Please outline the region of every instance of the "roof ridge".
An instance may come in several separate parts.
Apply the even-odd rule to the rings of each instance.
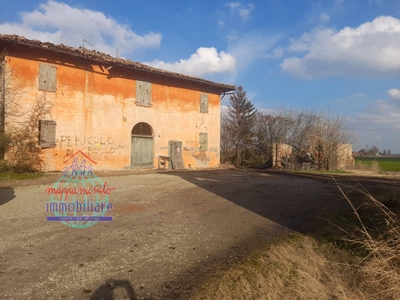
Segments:
[[[104,62],[111,65],[132,68],[143,71],[155,73],[179,78],[198,82],[222,88],[226,91],[234,90],[236,88],[234,85],[219,83],[196,77],[175,72],[165,70],[146,65],[142,63],[123,58],[115,57],[99,51],[87,49],[81,46],[78,48],[61,44],[56,44],[49,42],[44,42],[34,39],[28,39],[23,36],[12,34],[0,34],[0,40],[8,41],[8,42],[40,48],[51,51],[61,52],[72,55],[91,60]]]

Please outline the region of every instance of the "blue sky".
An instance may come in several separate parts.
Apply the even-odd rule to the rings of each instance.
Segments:
[[[16,1],[0,0],[0,33],[16,34],[35,39],[77,47],[82,46],[115,55],[118,49],[119,56],[158,67],[219,82],[243,86],[251,100],[260,111],[271,112],[280,106],[297,109],[310,109],[336,112],[348,117],[348,128],[353,129],[357,138],[353,150],[358,150],[366,146],[377,146],[381,151],[390,149],[394,153],[400,153],[400,0],[337,0],[325,1],[305,0],[223,1],[219,0],[185,1],[106,1],[90,0],[86,1],[20,0]]]

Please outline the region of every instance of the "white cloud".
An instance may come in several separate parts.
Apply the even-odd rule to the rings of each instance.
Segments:
[[[115,55],[117,49],[119,50],[119,54],[124,55],[130,54],[139,48],[155,47],[159,47],[162,39],[161,34],[150,32],[144,35],[139,35],[132,31],[127,25],[121,24],[100,12],[72,7],[64,3],[50,0],[45,3],[40,4],[38,9],[31,12],[24,12],[20,13],[23,22],[18,23],[4,23],[0,24],[0,33],[16,34],[24,36],[27,38],[56,43],[62,43],[76,47],[81,46],[84,39],[93,44],[96,50]]]
[[[387,92],[390,97],[394,99],[400,100],[400,90],[398,89],[389,89],[388,92]]]
[[[260,32],[256,32],[252,33],[248,33],[245,35],[238,35],[232,34],[229,38],[229,52],[234,56],[237,63],[237,69],[242,70],[246,69],[251,65],[258,60],[262,58],[270,58],[274,55],[279,55],[279,48],[275,49],[272,54],[268,54],[269,51],[271,51],[281,37],[280,35],[273,36]]]
[[[244,5],[240,2],[232,2],[227,4],[228,8],[229,7],[232,14],[237,14],[243,21],[247,21],[250,17],[253,12],[254,12],[255,8],[255,4],[251,3]]]
[[[151,62],[143,62],[145,64],[158,68],[171,71],[180,73],[199,77],[203,76],[207,74],[213,74],[231,72],[235,71],[235,58],[230,54],[223,51],[218,52],[214,47],[209,48],[201,47],[197,49],[196,53],[192,54],[189,59],[182,59],[178,62],[174,62],[170,63],[158,60],[155,60]]]
[[[283,56],[283,49],[280,47],[276,48],[271,52],[273,53],[262,54],[262,57],[265,58],[279,58]]]
[[[343,0],[335,0],[334,2],[334,6],[335,8],[340,10],[343,9],[343,5],[345,1]]]
[[[330,16],[328,14],[324,13],[320,13],[320,18],[321,22],[329,22],[330,18]]]
[[[400,129],[400,104],[389,100],[377,99],[379,100],[368,102],[363,112],[359,113],[348,119],[348,125],[350,129],[354,130],[358,138],[358,148],[364,148],[366,143],[371,146],[375,145],[382,151],[385,149],[391,149],[393,153],[400,152],[400,136],[398,133]]]
[[[232,3],[228,3],[227,6],[228,6],[232,9],[230,10],[234,10],[240,7],[241,6],[240,2],[230,2]]]
[[[332,29],[323,29],[317,28],[310,33],[306,33],[300,38],[296,40],[292,40],[290,45],[286,50],[297,52],[307,52],[303,57],[290,57],[284,60],[281,66],[284,71],[291,74],[307,78],[314,78],[330,76],[396,76],[400,75],[400,20],[389,16],[381,16],[370,22],[365,23],[356,28],[346,27],[338,32]]]

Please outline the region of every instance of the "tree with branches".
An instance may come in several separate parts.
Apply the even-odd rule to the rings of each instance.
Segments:
[[[42,168],[43,162],[41,155],[42,150],[38,143],[39,131],[39,121],[50,115],[50,110],[52,106],[46,99],[45,94],[39,95],[34,104],[30,106],[23,105],[23,98],[30,92],[32,88],[28,87],[21,81],[16,78],[12,71],[7,65],[5,59],[6,53],[2,52],[0,55],[0,160],[3,166],[7,166],[16,171],[37,171]]]
[[[288,109],[280,108],[269,114],[257,113],[257,121],[254,128],[255,144],[255,160],[265,159],[271,166],[272,160],[272,149],[273,145],[282,143],[292,146],[295,162],[308,161],[315,161],[321,169],[331,170],[337,168],[338,159],[344,155],[349,147],[345,145],[351,144],[354,140],[353,132],[346,130],[346,119],[342,116],[332,113]]]
[[[246,92],[242,86],[238,86],[234,93],[230,96],[226,116],[226,130],[225,134],[232,137],[232,142],[235,149],[235,161],[236,165],[242,165],[245,155],[252,151],[253,135],[253,128],[255,124],[257,111],[254,106],[248,98]]]

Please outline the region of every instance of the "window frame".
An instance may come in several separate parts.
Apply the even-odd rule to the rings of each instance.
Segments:
[[[147,81],[140,80],[136,80],[136,105],[138,106],[151,107],[152,105],[152,83]]]
[[[208,103],[209,95],[204,93],[200,94],[200,112],[203,113],[208,113]]]
[[[57,90],[57,67],[53,65],[44,63],[39,63],[38,89],[41,91],[52,92],[56,92]]]
[[[208,151],[208,133],[202,132],[200,132],[199,135],[199,150],[202,151]]]
[[[56,122],[51,120],[39,120],[39,146],[42,148],[52,148],[56,146]]]

